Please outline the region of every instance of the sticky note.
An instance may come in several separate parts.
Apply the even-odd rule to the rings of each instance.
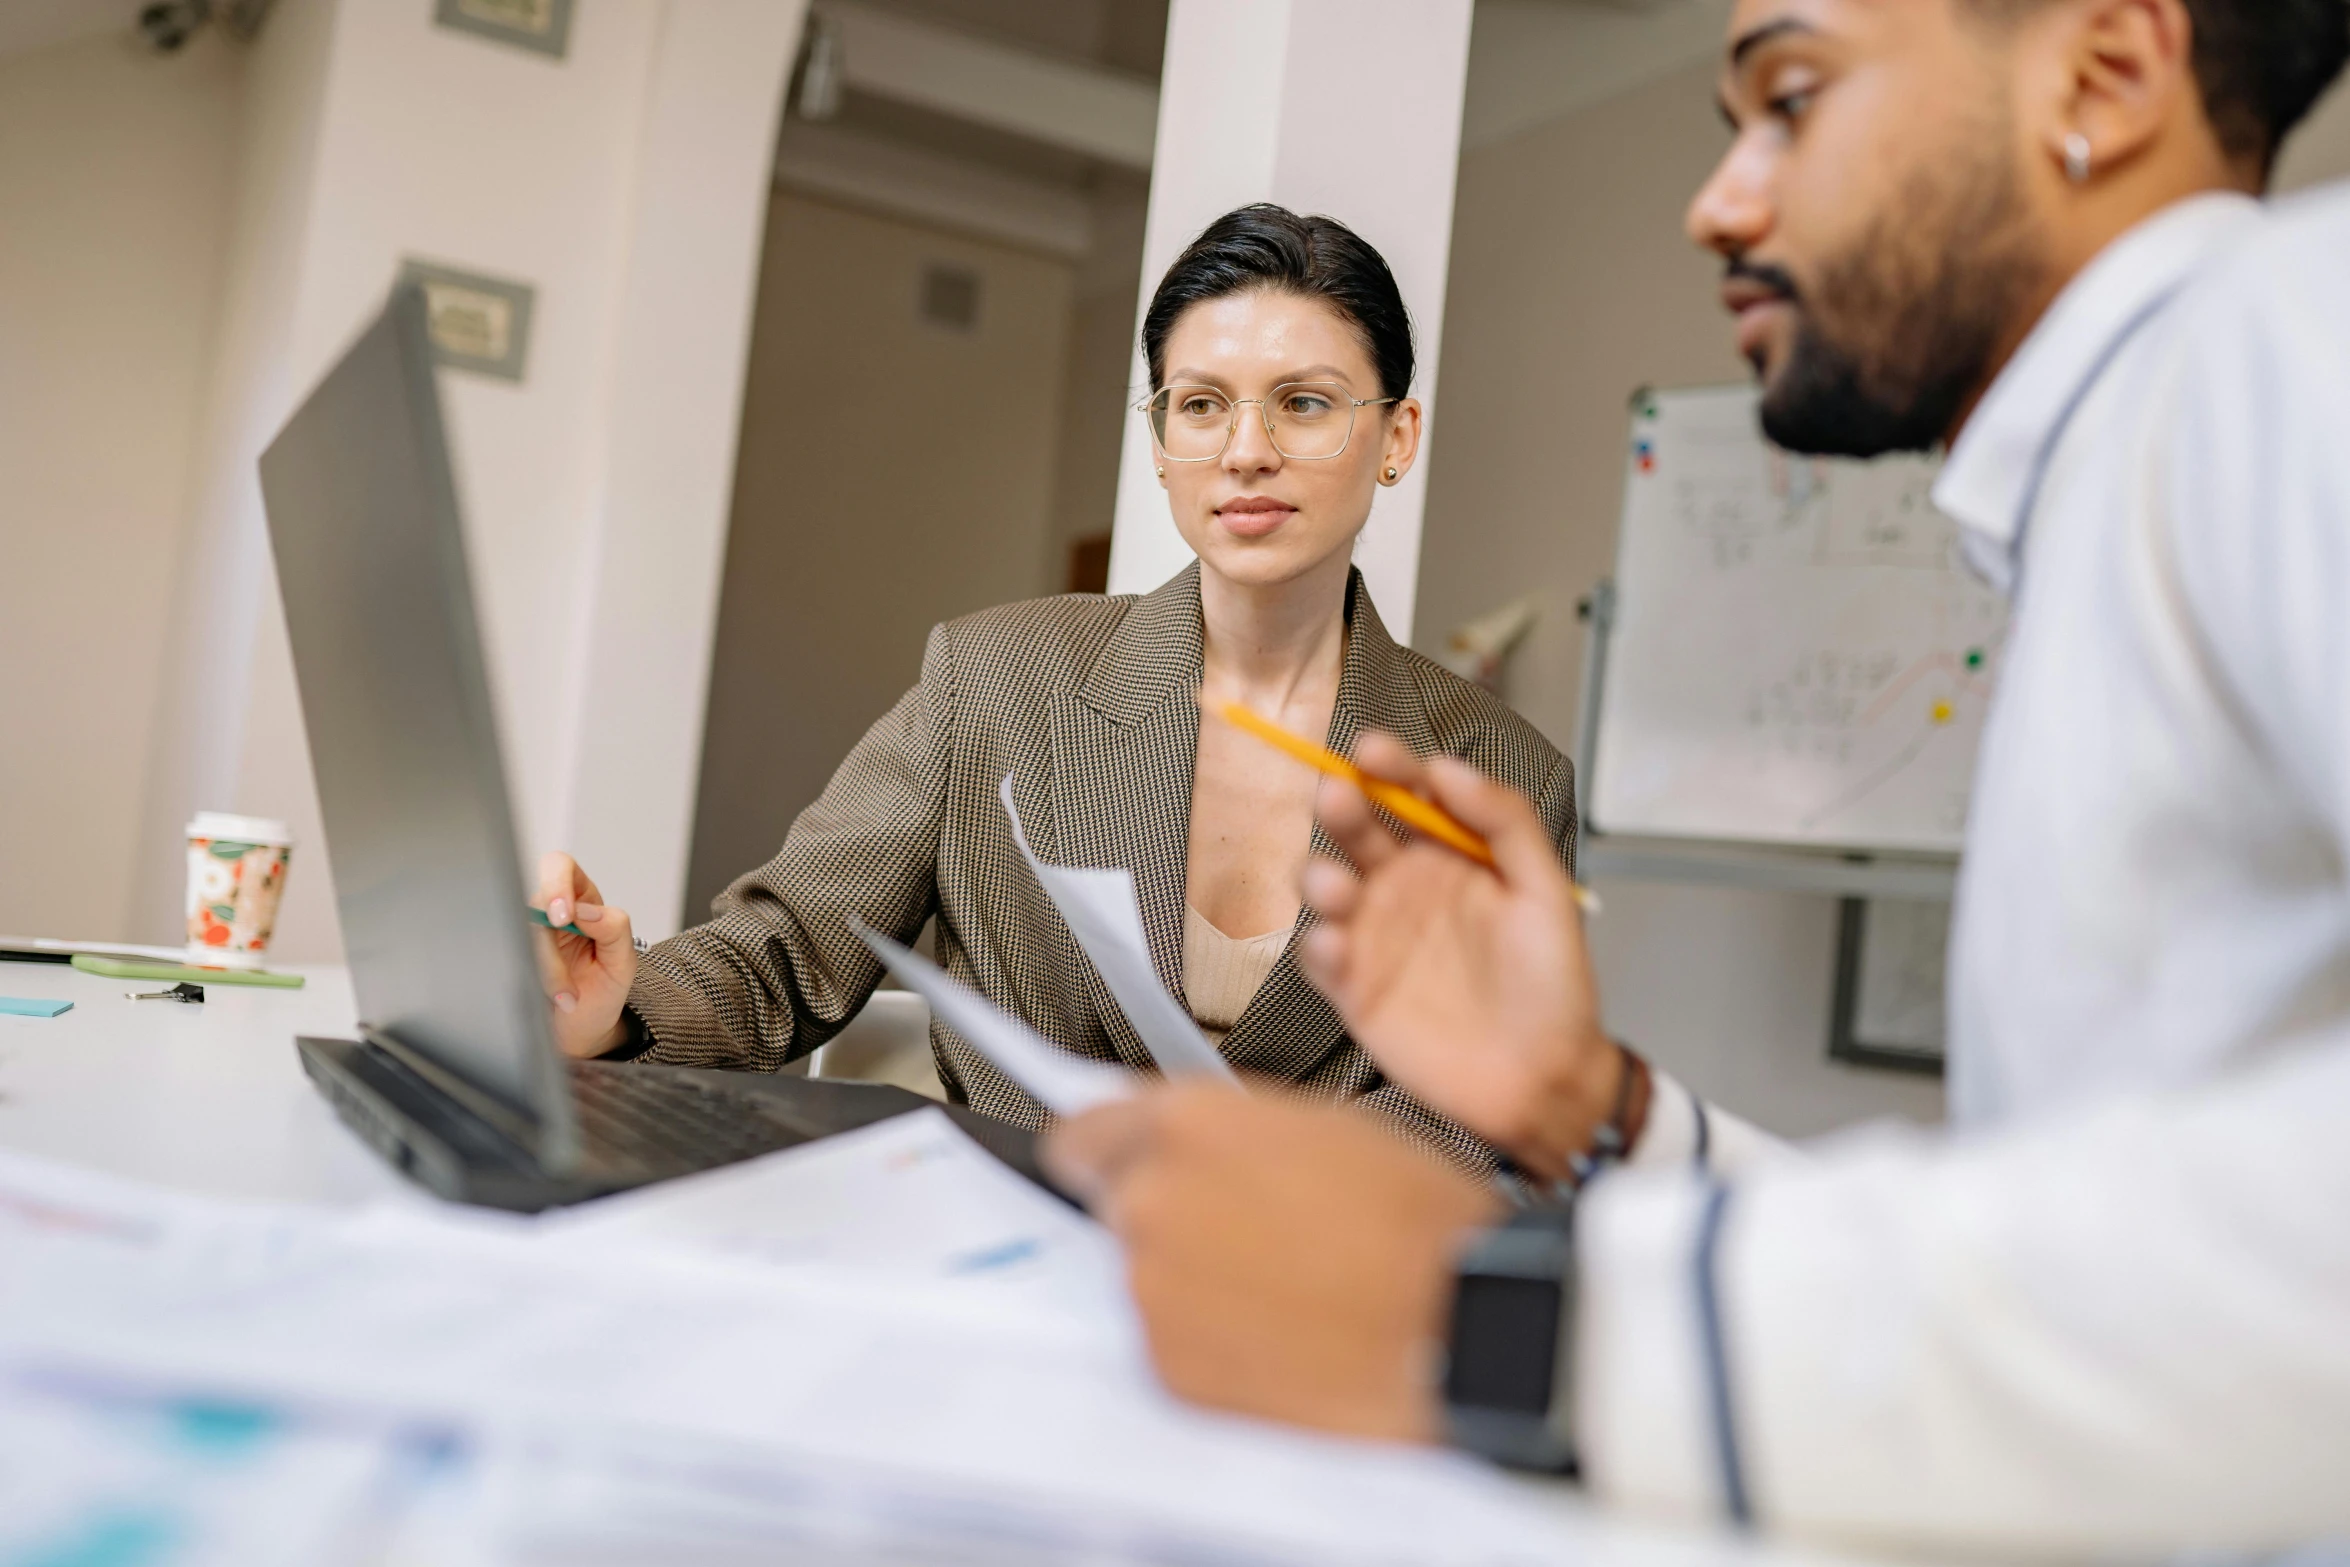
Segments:
[[[71,1009],[73,1005],[72,1001],[65,1000],[0,997],[0,1015],[12,1015],[42,1018],[55,1017]]]

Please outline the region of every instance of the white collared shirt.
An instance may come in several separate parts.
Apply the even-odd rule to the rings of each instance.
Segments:
[[[1733,1185],[1712,1253],[1698,1243],[1714,1183],[1681,1171],[1627,1171],[1591,1193],[1581,1217],[1580,1432],[1595,1485],[1632,1504],[1719,1513],[1738,1492],[1762,1523],[1931,1544],[2077,1553],[2272,1548],[2350,1529],[2350,495],[2350,187],[2272,209],[2232,196],[2182,202],[2116,242],[2067,288],[2002,373],[1951,453],[1936,500],[1961,526],[1969,558],[2018,598],[1979,768],[1951,956],[1952,1138],[1878,1134],[1802,1161],[1753,1166]]]
[[[2222,405],[2209,385],[2180,387],[2174,370],[2187,313],[2166,307],[2195,271],[2264,227],[2263,209],[2244,197],[2212,196],[2179,205],[2112,247],[2067,294],[1954,449],[1935,498],[1961,526],[1971,554],[2019,590],[2018,612],[1978,771],[1951,955],[1952,1114],[1961,1126],[2052,1113],[2126,1091],[2207,1081],[2227,1064],[2277,1047],[2295,1023],[2350,1018],[2350,914],[2341,849],[2350,793],[2290,762],[2306,744],[2350,732],[2350,683],[2332,685],[2333,706],[2261,715],[2259,681],[2285,673],[2252,660],[2245,604],[2212,598],[2232,557],[2269,545],[2267,560],[2246,560],[2276,612],[2308,617],[2286,663],[2350,677],[2323,615],[2350,613],[2350,510],[2326,508],[2322,474],[2350,483],[2350,421],[2298,452],[2279,451],[2296,406],[2327,403],[2323,380],[2350,372],[2286,341],[2268,364],[2242,363],[2249,339],[2193,373],[2240,381]],[[2054,405],[2087,364],[2114,355],[2074,415],[2077,431],[2051,450]],[[2329,292],[2350,282],[2350,248],[2332,255],[2332,276],[2296,279]],[[2333,558],[2333,581],[2293,570],[2313,549]],[[2307,482],[2247,472],[2253,464],[2300,462]],[[2049,452],[2043,502],[2025,515],[2044,450]]]

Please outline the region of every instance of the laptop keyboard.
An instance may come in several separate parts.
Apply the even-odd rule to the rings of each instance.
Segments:
[[[806,1134],[765,1115],[752,1096],[727,1094],[690,1079],[615,1064],[603,1066],[583,1064],[572,1072],[573,1096],[588,1156],[593,1163],[676,1173],[717,1166],[807,1141]]]

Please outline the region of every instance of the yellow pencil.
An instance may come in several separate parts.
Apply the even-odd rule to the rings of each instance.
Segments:
[[[1201,706],[1209,713],[1280,750],[1321,773],[1351,782],[1370,800],[1414,829],[1490,869],[1499,869],[1489,846],[1479,834],[1433,803],[1396,784],[1374,777],[1346,758],[1280,727],[1241,703],[1208,701],[1203,695]],[[1601,913],[1601,902],[1594,892],[1578,884],[1575,888],[1576,901],[1588,915]]]

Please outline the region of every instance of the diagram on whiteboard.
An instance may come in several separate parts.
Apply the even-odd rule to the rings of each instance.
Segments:
[[[1592,824],[1605,832],[1870,849],[1956,852],[1962,834],[1975,755],[2005,640],[2006,601],[1969,575],[1958,557],[1956,528],[1930,504],[1935,465],[1919,457],[1860,463],[1793,458],[1762,441],[1751,388],[1658,393],[1636,408],[1589,801]]]

